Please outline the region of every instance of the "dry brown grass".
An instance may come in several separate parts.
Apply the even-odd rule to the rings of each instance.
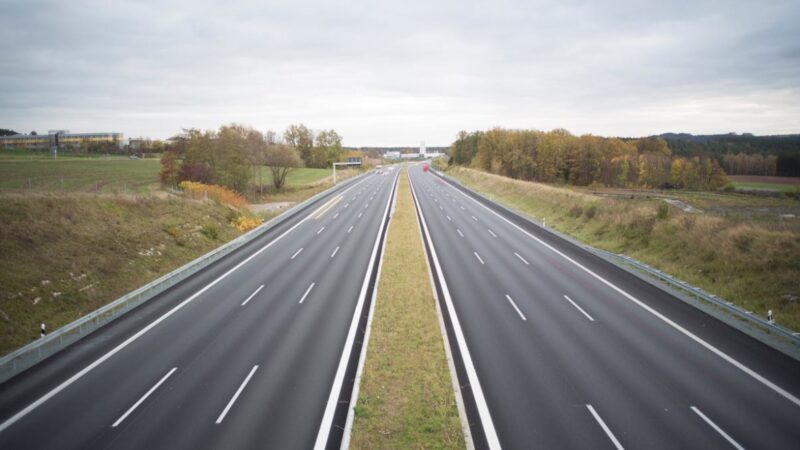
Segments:
[[[356,412],[350,447],[355,449],[464,448],[464,442],[435,306],[409,186],[405,174],[401,174],[396,209],[390,226],[372,325],[372,329]]]
[[[626,254],[763,316],[772,308],[777,322],[796,330],[800,329],[800,233],[794,223],[783,224],[778,221],[746,216],[726,217],[707,214],[690,214],[673,207],[663,208],[664,202],[658,198],[639,196],[633,199],[612,198],[592,195],[589,191],[514,180],[469,169],[451,168],[448,173],[474,189],[538,220],[546,219],[547,225],[589,244],[613,252]],[[777,200],[738,196],[732,193],[729,197],[719,196],[720,203],[741,205],[744,201],[755,210],[762,200],[774,207]],[[793,200],[783,200],[783,205],[793,206]],[[713,201],[705,198],[706,208]],[[659,207],[667,213],[660,216]]]

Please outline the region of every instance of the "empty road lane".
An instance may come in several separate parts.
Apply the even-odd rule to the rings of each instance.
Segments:
[[[433,173],[414,167],[409,173],[454,353],[459,363],[459,376],[478,447],[535,448],[797,448],[800,438],[800,364],[655,287],[589,253],[458,188]]]
[[[338,400],[349,397],[351,351],[360,352],[359,328],[367,311],[372,278],[377,265],[397,176],[368,174],[336,188],[276,228],[99,331],[0,386],[0,449],[46,448],[73,449],[94,448],[306,448],[338,445],[347,407]]]

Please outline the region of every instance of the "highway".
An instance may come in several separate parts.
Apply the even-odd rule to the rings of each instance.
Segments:
[[[321,448],[339,446],[365,323],[396,182],[396,172],[381,175],[374,172],[341,184],[288,220],[204,270],[40,364],[0,385],[0,449],[168,448],[173,449]]]
[[[685,448],[724,449],[729,448],[800,449],[800,363],[725,324],[644,281],[541,228],[467,192],[417,165],[408,170],[421,225],[476,448],[569,448],[582,449],[625,448],[668,449]]]

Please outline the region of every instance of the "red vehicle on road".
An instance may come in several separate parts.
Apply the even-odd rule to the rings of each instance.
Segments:
[[[422,166],[424,172],[427,172],[429,169],[429,165],[427,163],[423,163]]]

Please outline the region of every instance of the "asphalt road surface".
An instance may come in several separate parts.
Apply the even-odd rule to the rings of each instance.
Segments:
[[[441,303],[477,448],[641,448],[645,449],[718,448],[800,449],[800,367],[799,363],[605,261],[487,202],[480,200],[416,165],[409,171]]]
[[[271,231],[90,336],[0,386],[0,449],[168,448],[179,449],[311,448],[338,445],[348,404],[339,398],[349,399],[353,354],[359,353],[358,324],[367,311],[374,270],[380,258],[380,249],[397,176],[394,172],[384,175],[372,173],[344,184]]]

